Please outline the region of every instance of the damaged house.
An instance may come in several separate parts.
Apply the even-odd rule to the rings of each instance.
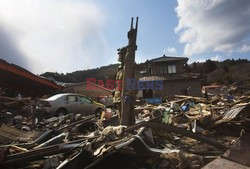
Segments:
[[[112,96],[112,91],[104,87],[91,82],[90,82],[86,81],[88,82],[83,82],[75,84],[72,84],[68,86],[64,89],[65,92],[74,93],[76,93],[91,97],[92,96],[98,97],[99,96]],[[91,90],[90,89],[89,91],[88,86],[93,86],[96,88]]]
[[[184,57],[172,57],[163,55],[162,57],[157,58],[150,60],[148,60],[144,63],[143,68],[140,69],[140,73],[139,80],[142,81],[163,81],[163,86],[162,90],[154,90],[148,89],[138,92],[138,96],[144,98],[161,97],[177,95],[181,95],[200,96],[202,95],[201,90],[201,83],[199,74],[195,73],[188,73],[185,69],[187,65],[188,58]]]
[[[44,95],[48,94],[52,94],[60,91],[64,88],[62,86],[58,85],[52,81],[49,80],[40,76],[35,75],[27,70],[14,64],[9,63],[4,60],[0,59],[0,88],[6,88],[11,89],[11,90],[21,94],[24,96],[30,96],[35,97]]]

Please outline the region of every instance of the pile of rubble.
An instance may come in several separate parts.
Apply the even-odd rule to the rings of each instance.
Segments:
[[[84,116],[80,114],[69,114],[65,116],[42,118],[37,118],[35,115],[34,102],[29,98],[22,98],[22,99],[0,96],[1,112],[0,118],[1,122],[0,135],[0,168],[11,168],[64,169],[85,169],[95,168],[106,169],[141,168],[145,169],[152,168],[160,169],[167,168],[215,168],[217,164],[213,164],[217,159],[221,165],[221,160],[229,159],[235,162],[233,166],[250,166],[249,160],[250,156],[249,152],[250,148],[248,144],[250,137],[249,131],[250,127],[250,96],[248,95],[230,97],[215,96],[210,98],[205,98],[175,95],[174,99],[168,100],[164,103],[156,105],[150,105],[146,104],[135,108],[136,114],[136,124],[132,126],[121,126],[117,125],[118,118],[115,114],[110,118],[104,114],[99,118],[95,117],[94,115]],[[21,108],[17,107],[21,104]]]

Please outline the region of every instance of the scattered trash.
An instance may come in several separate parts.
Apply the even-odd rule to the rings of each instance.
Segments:
[[[118,115],[117,111],[110,107],[97,116],[93,112],[88,115],[80,112],[76,113],[60,114],[60,116],[42,114],[36,113],[36,99],[18,97],[14,98],[7,96],[0,96],[0,102],[2,107],[0,115],[1,126],[0,129],[0,168],[28,168],[47,169],[56,168],[60,169],[77,168],[150,168],[199,168],[211,166],[221,162],[228,164],[232,161],[238,165],[246,166],[250,166],[248,159],[249,153],[248,148],[250,124],[250,96],[236,94],[229,97],[225,97],[220,95],[213,95],[206,98],[178,95],[164,102],[160,99],[147,99],[145,104],[135,105],[136,124],[128,127],[119,125]]]

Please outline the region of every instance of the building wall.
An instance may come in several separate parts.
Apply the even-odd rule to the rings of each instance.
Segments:
[[[202,96],[201,89],[201,84],[200,79],[190,79],[188,80],[180,80],[164,81],[163,86],[163,90],[158,91],[154,91],[154,97],[161,97],[179,95],[183,95],[198,96],[198,97]],[[185,94],[184,92],[185,89],[188,92]]]
[[[184,71],[183,67],[184,63],[181,62],[179,63],[174,64],[176,65],[176,73],[183,73]]]
[[[165,66],[174,65],[176,66],[176,73],[182,73],[184,72],[183,67],[184,63],[182,62],[166,62],[164,63],[155,63],[151,65],[151,73],[154,74],[160,74],[158,75],[162,74],[159,72],[159,67],[165,65],[163,66],[167,65]]]

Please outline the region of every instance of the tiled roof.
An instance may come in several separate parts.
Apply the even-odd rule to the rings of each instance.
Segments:
[[[158,62],[166,62],[179,61],[183,61],[187,62],[188,60],[188,58],[186,57],[175,57],[162,55],[164,56],[150,60],[147,61],[150,62],[155,62],[153,63]]]
[[[200,74],[196,73],[185,73],[181,74],[171,74],[159,76],[155,75],[144,76],[139,78],[139,80],[144,81],[149,81],[164,80],[176,80],[191,79],[196,79],[200,77]]]

